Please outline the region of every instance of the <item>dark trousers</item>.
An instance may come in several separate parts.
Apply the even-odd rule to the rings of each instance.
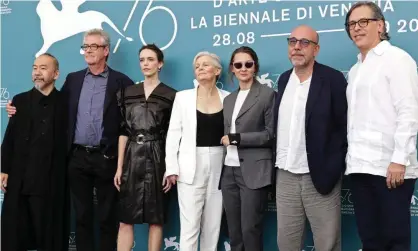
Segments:
[[[362,242],[362,251],[411,251],[411,223],[410,206],[415,184],[415,179],[405,179],[404,184],[396,188],[388,189],[386,183],[386,178],[384,177],[366,174],[350,174],[351,188],[353,199],[357,225],[360,238]]]
[[[47,222],[44,205],[45,205],[45,199],[40,196],[25,195],[21,195],[19,199],[19,208],[16,209],[19,210],[19,247],[17,251],[23,251],[36,249],[41,250],[45,248],[46,226],[46,222]],[[7,231],[6,229],[2,231]]]
[[[78,251],[92,251],[96,250],[103,251],[114,251],[116,247],[117,233],[119,224],[116,213],[117,203],[117,190],[114,186],[113,180],[117,167],[117,159],[108,159],[99,151],[87,151],[82,148],[75,148],[69,162],[69,176],[72,199],[76,218],[76,245]],[[99,248],[94,250],[94,242],[93,211],[94,207],[93,202],[93,188],[95,186],[98,203],[97,209],[100,228],[100,235]]]
[[[268,191],[267,188],[255,189],[249,189],[245,184],[242,175],[240,167],[235,167],[225,166],[222,175],[221,187],[225,211],[227,220],[231,251],[263,251],[263,238],[262,234],[263,230],[263,220],[264,212],[267,200]]]

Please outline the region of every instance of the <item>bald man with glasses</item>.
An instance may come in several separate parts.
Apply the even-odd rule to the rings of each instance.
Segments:
[[[315,59],[320,50],[318,33],[308,26],[299,26],[293,30],[288,39],[288,56],[294,68],[283,73],[278,82],[278,94],[275,107],[276,153],[275,165],[277,169],[276,186],[277,219],[278,225],[278,246],[281,251],[290,251],[301,250],[303,246],[306,220],[309,220],[313,232],[315,249],[321,251],[341,251],[340,216],[340,203],[341,179],[345,169],[345,159],[347,148],[346,128],[347,124],[347,105],[345,92],[348,83],[341,72],[316,62]]]

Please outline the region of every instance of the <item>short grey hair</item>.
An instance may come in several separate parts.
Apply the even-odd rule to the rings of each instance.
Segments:
[[[102,38],[103,44],[104,45],[110,47],[110,37],[108,33],[101,29],[93,29],[86,31],[84,35],[84,40],[87,36],[98,35]]]
[[[222,71],[222,67],[220,57],[217,55],[213,53],[211,53],[207,51],[202,51],[198,53],[197,54],[194,58],[193,63],[193,67],[196,63],[197,59],[203,56],[207,56],[211,58],[213,62],[213,65],[218,68]]]
[[[346,16],[345,22],[346,30],[347,33],[351,40],[348,23],[349,22],[349,18],[355,9],[363,6],[367,6],[372,12],[373,18],[383,21],[384,26],[383,24],[384,31],[380,34],[380,38],[383,42],[383,40],[390,40],[390,37],[387,31],[386,22],[385,23],[385,18],[381,9],[378,5],[373,2],[365,1],[361,1],[354,4],[349,11]]]

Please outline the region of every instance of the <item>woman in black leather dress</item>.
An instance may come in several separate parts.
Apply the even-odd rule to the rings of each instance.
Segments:
[[[149,223],[149,233],[148,250],[153,251],[161,250],[163,231],[163,225],[166,220],[167,203],[166,194],[171,187],[170,182],[164,187],[163,180],[165,169],[165,139],[169,124],[173,102],[176,94],[175,90],[161,82],[158,77],[158,73],[163,65],[163,52],[154,45],[146,45],[141,48],[139,52],[141,70],[145,77],[144,81],[121,90],[118,94],[118,100],[124,121],[121,127],[121,135],[119,139],[119,155],[117,172],[114,179],[115,185],[119,191],[119,215],[120,225],[118,239],[118,251],[131,251],[134,237],[133,224]]]

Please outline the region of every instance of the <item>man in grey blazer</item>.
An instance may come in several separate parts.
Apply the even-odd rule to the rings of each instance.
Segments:
[[[231,62],[235,74],[240,81],[240,88],[225,98],[224,103],[224,123],[225,135],[221,141],[227,148],[220,184],[224,200],[224,204],[228,225],[230,241],[232,251],[263,251],[262,228],[262,222],[267,198],[268,186],[272,184],[274,175],[273,166],[274,120],[273,110],[275,97],[274,90],[261,84],[252,77],[248,82],[241,81],[239,74],[244,64],[250,76],[254,76],[259,69],[257,56],[250,47],[241,47],[233,54]],[[252,59],[245,62],[234,59],[234,54],[245,53],[250,55]],[[248,75],[243,72],[243,76]]]

